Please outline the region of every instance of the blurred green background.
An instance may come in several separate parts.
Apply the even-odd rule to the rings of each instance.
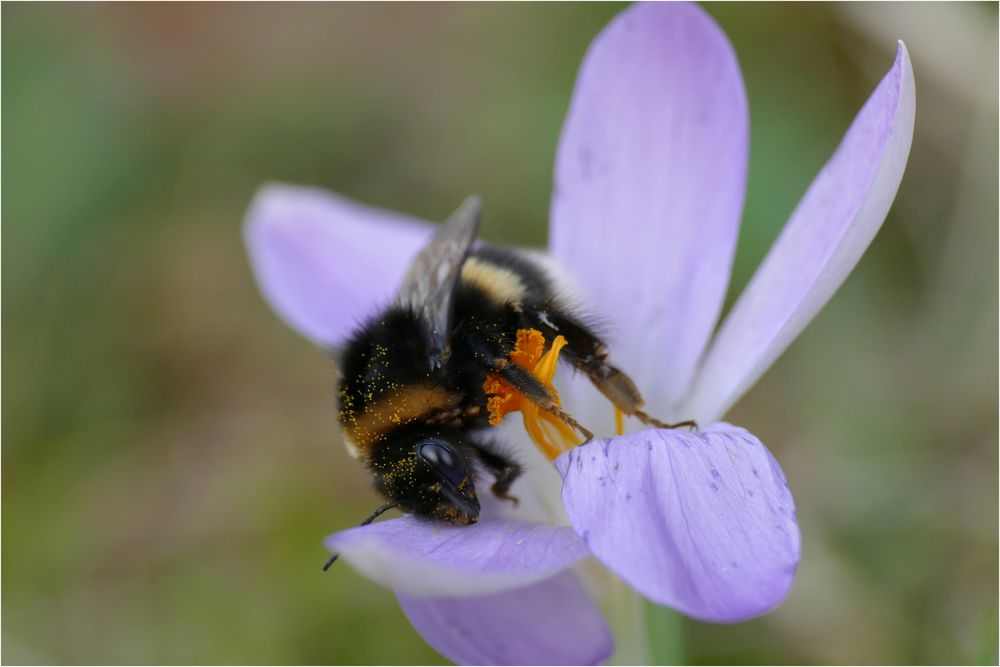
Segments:
[[[319,185],[380,206],[440,220],[470,191],[487,200],[486,239],[541,245],[545,240],[552,158],[578,63],[589,41],[622,6],[602,4],[319,5],[5,4],[2,9],[3,343],[3,662],[8,663],[439,663],[442,659],[413,632],[389,593],[345,568],[321,575],[322,536],[364,517],[376,501],[364,474],[338,443],[333,390],[336,372],[324,355],[279,322],[258,294],[245,257],[240,223],[256,187],[268,179]],[[892,61],[897,37],[907,41],[917,75],[917,122],[908,171],[886,226],[842,290],[730,417],[759,435],[781,461],[795,494],[805,546],[798,581],[787,603],[765,618],[732,627],[684,621],[677,654],[695,663],[976,663],[997,661],[998,519],[997,404],[998,94],[996,4],[709,5],[738,50],[753,117],[750,183],[730,302],[745,282],[855,113]]]

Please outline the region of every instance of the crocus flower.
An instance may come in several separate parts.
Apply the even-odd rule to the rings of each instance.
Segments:
[[[748,148],[748,111],[742,78],[733,49],[715,22],[693,4],[636,4],[619,14],[593,42],[583,62],[557,152],[548,255],[575,285],[577,299],[615,325],[611,357],[634,378],[647,399],[647,411],[667,420],[694,418],[703,426],[699,432],[648,429],[593,441],[546,462],[512,423],[501,426],[530,470],[513,490],[523,501],[516,509],[484,494],[480,523],[461,527],[424,522],[406,516],[336,533],[326,543],[356,570],[395,590],[404,613],[429,643],[456,663],[598,663],[610,656],[614,640],[593,598],[603,590],[589,582],[595,570],[610,572],[649,599],[705,621],[734,622],[762,614],[781,602],[792,585],[801,550],[792,497],[778,463],[755,435],[717,420],[769,367],[841,285],[882,223],[898,188],[909,151],[914,117],[914,85],[907,51],[901,42],[893,65],[852,123],[839,147],[811,184],[760,268],[713,337],[727,286],[744,198]],[[247,217],[246,236],[258,283],[277,312],[304,335],[324,347],[337,345],[359,321],[390,300],[411,258],[430,237],[432,225],[312,189],[269,184],[260,190]],[[568,411],[601,435],[612,434],[612,409],[584,380],[565,377],[559,392]]]

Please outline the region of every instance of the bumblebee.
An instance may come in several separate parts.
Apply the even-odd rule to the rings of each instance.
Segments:
[[[392,507],[421,517],[456,524],[475,524],[481,510],[475,487],[482,472],[493,476],[492,494],[516,502],[508,491],[523,469],[489,437],[489,432],[508,411],[522,410],[530,437],[553,459],[560,451],[554,440],[592,439],[592,434],[562,409],[550,379],[560,358],[587,376],[619,411],[646,424],[666,428],[690,424],[663,424],[642,411],[644,401],[631,378],[609,362],[607,345],[559,293],[555,281],[539,260],[525,252],[476,242],[481,210],[480,199],[471,196],[441,227],[413,261],[393,302],[358,328],[342,349],[339,418],[349,451],[370,469],[376,488],[388,500],[361,524],[366,525]]]

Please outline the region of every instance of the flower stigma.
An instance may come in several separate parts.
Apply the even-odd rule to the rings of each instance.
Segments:
[[[487,406],[490,425],[498,426],[506,414],[518,411],[522,413],[525,429],[532,440],[551,461],[580,443],[573,429],[563,420],[550,412],[541,409],[523,394],[496,373],[490,373],[483,384],[484,393],[488,396]],[[548,351],[543,353],[546,342],[543,334],[535,329],[518,329],[515,347],[509,356],[510,361],[527,370],[549,390],[557,405],[561,405],[557,391],[552,383],[558,363],[559,352],[568,343],[561,334],[553,340]]]

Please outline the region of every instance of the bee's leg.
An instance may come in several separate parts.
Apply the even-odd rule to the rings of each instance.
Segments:
[[[459,428],[469,420],[473,420],[479,416],[481,411],[481,407],[477,405],[466,405],[468,406],[446,409],[441,409],[430,413],[425,419],[425,424],[430,426],[437,425],[442,425],[454,428]]]
[[[641,411],[637,411],[631,415],[637,417],[642,423],[664,429],[674,429],[686,427],[694,431],[698,429],[698,423],[694,420],[687,420],[671,424],[663,422],[650,416],[646,413]]]
[[[584,443],[591,441],[594,437],[593,433],[584,427],[576,420],[562,409],[559,404],[546,387],[525,369],[502,358],[494,359],[492,370],[509,383],[520,393],[541,409],[554,415],[578,432],[584,439]]]
[[[544,385],[527,370],[509,360],[504,354],[509,352],[497,349],[490,345],[480,336],[465,334],[462,342],[474,358],[505,380],[521,394],[541,409],[554,415],[566,423],[575,430],[588,442],[595,436],[572,417],[563,411],[555,398]]]
[[[544,305],[525,305],[522,310],[522,316],[529,326],[540,329],[547,338],[563,335],[568,343],[560,353],[572,366],[586,375],[594,385],[612,404],[624,413],[638,419],[644,424],[661,428],[677,428],[687,426],[697,429],[697,424],[692,420],[669,424],[656,419],[642,411],[645,401],[632,379],[608,361],[609,354],[606,344],[583,323],[554,306]]]
[[[568,341],[561,354],[573,367],[587,375],[597,389],[625,414],[638,416],[645,401],[632,379],[622,371],[608,362],[609,353],[606,345],[588,326],[566,313],[559,307],[549,304],[523,304],[521,313],[526,325],[540,330],[549,340],[560,334]]]
[[[501,499],[512,501],[516,506],[519,502],[518,498],[508,494],[509,488],[522,472],[522,468],[518,463],[489,444],[478,442],[470,442],[471,446],[475,449],[481,462],[487,470],[494,475],[495,481],[491,488],[494,495]]]

